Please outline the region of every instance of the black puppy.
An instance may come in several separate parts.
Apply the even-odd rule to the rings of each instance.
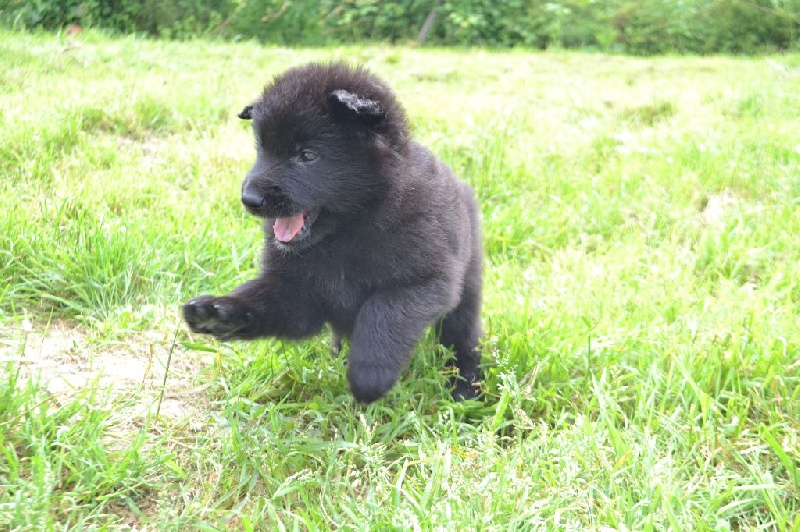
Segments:
[[[230,295],[219,297],[205,295],[194,298],[183,307],[184,317],[192,331],[211,334],[220,339],[248,339],[266,336],[300,338],[315,334],[328,322],[336,335],[350,338],[348,378],[354,398],[367,403],[382,397],[395,383],[427,326],[436,323],[442,344],[453,349],[459,374],[453,394],[457,400],[474,397],[478,385],[482,256],[479,218],[472,191],[426,148],[410,140],[405,114],[391,90],[379,79],[363,69],[336,63],[327,65],[312,64],[287,71],[268,85],[260,98],[239,113],[241,119],[252,119],[257,148],[256,162],[243,182],[241,200],[249,212],[265,219],[266,244],[260,276],[239,286]]]

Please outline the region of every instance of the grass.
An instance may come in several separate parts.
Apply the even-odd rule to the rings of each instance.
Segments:
[[[0,528],[16,530],[67,529],[433,529],[800,530],[800,128],[800,56],[638,59],[574,53],[489,52],[382,47],[296,50],[239,44],[155,42],[86,32],[73,41],[59,35],[0,32],[0,224]],[[181,325],[177,305],[197,293],[226,291],[255,273],[261,244],[259,224],[238,205],[238,186],[253,157],[251,133],[235,116],[272,75],[295,63],[337,57],[365,63],[392,83],[408,109],[417,136],[474,185],[482,205],[486,251],[484,400],[455,404],[449,399],[443,355],[430,336],[423,341],[403,380],[384,400],[367,407],[356,405],[348,393],[342,360],[328,354],[329,339],[219,343],[189,334]]]

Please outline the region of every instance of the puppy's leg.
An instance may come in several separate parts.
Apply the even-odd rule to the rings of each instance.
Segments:
[[[332,334],[331,343],[330,354],[334,356],[338,356],[340,354],[342,345],[342,336],[337,330],[333,330]]]
[[[481,354],[479,345],[482,334],[480,315],[481,301],[481,283],[480,270],[473,269],[466,278],[462,298],[457,307],[443,318],[440,323],[440,334],[439,341],[443,346],[454,349],[455,355],[454,364],[458,370],[459,375],[454,379],[453,388],[453,398],[458,401],[475,397],[478,391],[478,383],[480,379],[480,368]]]
[[[358,401],[369,403],[382,397],[396,382],[426,327],[446,311],[446,287],[434,281],[413,287],[376,293],[367,300],[359,311],[351,339],[347,374],[352,393]]]
[[[289,338],[302,338],[316,333],[323,327],[323,321],[312,303],[304,298],[302,290],[297,290],[273,277],[264,276],[240,285],[229,295],[220,297],[207,295],[199,296],[186,303],[183,307],[184,318],[192,331],[210,334],[221,340],[238,339],[249,339],[266,336],[275,336]]]

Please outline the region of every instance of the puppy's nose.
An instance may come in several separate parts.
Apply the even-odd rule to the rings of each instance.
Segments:
[[[241,201],[246,207],[255,209],[262,205],[264,201],[264,197],[262,195],[251,192],[246,191],[241,194]]]

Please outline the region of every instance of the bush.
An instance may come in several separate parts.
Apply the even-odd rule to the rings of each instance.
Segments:
[[[172,2],[163,2],[151,0],[0,0],[0,16],[6,25],[18,26],[29,28],[60,29],[74,24],[83,27],[100,27],[120,33],[145,33],[156,36],[186,38],[207,34],[221,23],[225,14],[234,12],[235,2],[223,0],[204,1],[200,0],[179,0]]]
[[[0,13],[3,17],[4,22],[28,28],[40,27],[48,29],[59,28],[73,24],[107,27],[122,32],[129,32],[138,30],[138,21],[145,7],[142,3],[128,0],[57,0],[0,0]]]
[[[437,45],[503,47],[522,46],[538,48],[557,47],[599,49],[638,54],[654,54],[672,52],[695,53],[752,53],[796,47],[800,33],[800,0],[568,0],[549,2],[526,0],[408,0],[184,0],[165,2],[153,0],[0,0],[0,20],[9,25],[55,29],[75,24],[85,27],[100,27],[119,32],[141,32],[158,37],[185,38],[200,36],[219,36],[225,38],[254,38],[264,42],[286,45],[321,45],[350,43],[363,41],[410,42],[417,40],[424,22],[432,16],[433,22],[425,36],[426,43]]]
[[[644,0],[635,2],[631,1],[620,4],[613,18],[613,25],[623,50],[631,53],[646,54],[673,52],[708,53],[755,53],[773,49],[785,49],[796,43],[800,26],[800,0],[785,2],[766,0],[686,0],[680,1]]]

